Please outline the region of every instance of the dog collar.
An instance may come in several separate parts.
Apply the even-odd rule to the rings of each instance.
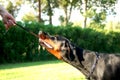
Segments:
[[[98,62],[98,60],[100,57],[100,56],[97,51],[96,53],[95,51],[96,59],[93,64],[90,71],[89,75],[87,79],[90,80],[90,78],[92,75],[95,69]]]

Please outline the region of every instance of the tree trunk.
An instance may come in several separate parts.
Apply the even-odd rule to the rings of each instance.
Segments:
[[[48,12],[49,20],[49,24],[53,25],[52,24],[52,9],[50,3],[51,5],[50,0],[47,0],[48,4]]]
[[[86,28],[87,21],[87,17],[84,17],[83,27],[81,28]]]
[[[69,24],[68,23],[68,16],[67,7],[64,7],[65,16],[64,21],[65,25]]]
[[[49,24],[52,25],[52,16],[50,14],[49,19]]]
[[[39,16],[38,21],[41,22],[42,22],[41,17],[41,0],[38,0],[39,4]]]
[[[83,2],[84,7],[83,10],[84,17],[83,24],[82,28],[86,28],[87,19],[86,15],[87,11],[87,4],[88,0],[82,0]]]
[[[68,23],[70,19],[71,18],[72,8],[73,8],[72,3],[69,10]]]

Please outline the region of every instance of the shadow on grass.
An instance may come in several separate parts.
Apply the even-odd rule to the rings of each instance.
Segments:
[[[63,62],[59,60],[53,60],[51,61],[46,61],[32,62],[28,62],[22,63],[18,63],[12,64],[14,63],[8,64],[4,64],[0,65],[0,70],[3,69],[10,69],[15,68],[26,67],[39,65],[50,64],[55,64]]]

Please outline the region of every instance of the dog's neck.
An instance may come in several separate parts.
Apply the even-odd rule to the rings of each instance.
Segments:
[[[68,60],[67,58],[63,58],[63,60],[73,66],[79,70],[87,77],[90,75],[90,72],[96,58],[96,57],[95,53],[90,51],[81,49],[82,48],[75,47],[73,50],[73,55],[75,56],[73,60]]]

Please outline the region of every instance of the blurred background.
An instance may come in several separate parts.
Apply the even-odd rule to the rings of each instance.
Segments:
[[[116,53],[120,52],[120,9],[119,4],[120,6],[120,0],[68,0],[10,0],[4,1],[6,0],[0,0],[0,4],[4,6],[15,18],[17,22],[26,28],[30,29],[32,31],[37,34],[41,30],[51,34],[52,35],[59,35],[64,36],[70,40],[73,43],[85,49],[94,50],[94,51],[110,53]],[[6,32],[5,28],[1,20],[0,23],[0,56],[0,63],[12,63],[21,62],[32,61],[49,60],[56,59],[55,57],[51,55],[44,49],[40,46],[39,47],[38,39],[37,39],[32,35],[28,33],[16,26],[11,28]]]
[[[111,29],[109,28],[115,29],[119,29],[120,13],[120,7],[119,9],[120,0],[108,0],[110,1],[104,0],[68,0],[19,0],[10,0],[4,1],[6,0],[0,0],[0,4],[1,4],[15,17],[17,21],[36,21],[47,24],[60,25],[65,25],[69,24],[74,25],[78,25],[82,27],[97,27]],[[92,24],[97,23],[97,26]]]

